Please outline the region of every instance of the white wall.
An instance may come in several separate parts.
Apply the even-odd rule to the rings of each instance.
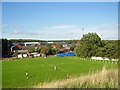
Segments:
[[[17,58],[18,56],[18,58],[22,58],[22,54],[18,54]]]

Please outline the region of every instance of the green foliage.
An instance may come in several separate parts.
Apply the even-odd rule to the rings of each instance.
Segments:
[[[65,40],[63,41],[69,44],[73,44],[77,43],[78,40]]]
[[[118,41],[116,40],[117,41],[113,40],[108,40],[110,41],[107,40],[102,42],[104,43],[104,46],[101,48],[103,48],[103,52],[102,52],[104,55],[104,57],[107,57],[111,59],[114,58],[118,58]]]
[[[45,40],[40,40],[28,39],[10,39],[9,41],[13,43],[18,43],[31,42],[48,42]],[[69,44],[74,44],[79,40],[49,40],[49,42],[65,42]]]
[[[74,48],[77,47],[73,44],[70,48],[71,51],[74,51]]]
[[[118,46],[118,41],[116,40],[101,40],[101,38],[95,33],[90,33],[83,35],[83,37],[80,41],[80,46],[76,47],[74,50],[74,51],[77,56],[84,57],[98,56],[102,57],[106,57],[110,59],[114,58],[118,58],[118,51],[119,53]]]
[[[81,52],[80,54],[81,50],[79,49],[82,49],[78,46],[76,47],[75,47],[74,51],[77,56],[80,56]]]
[[[51,55],[53,55],[57,54],[58,50],[59,49],[56,49],[52,48],[51,51]]]
[[[46,47],[47,53],[45,54],[50,55],[54,55],[59,51],[56,49],[52,48],[50,44],[49,43]]]
[[[28,51],[31,53],[33,53],[35,50],[35,48],[30,48]]]
[[[36,50],[36,52],[40,53],[41,52],[41,48],[38,47]]]
[[[8,41],[11,41],[13,43],[18,43],[31,42],[47,42],[45,41],[40,40],[28,39],[11,39]]]
[[[83,37],[80,41],[80,46],[75,49],[75,54],[76,52],[77,56],[84,57],[88,57],[95,56],[97,52],[99,46],[101,46],[101,38],[95,33],[89,33],[84,35],[83,36]]]

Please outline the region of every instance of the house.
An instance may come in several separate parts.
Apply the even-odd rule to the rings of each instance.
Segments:
[[[17,50],[25,50],[25,48],[23,44],[16,44],[11,47],[11,52],[15,52]]]
[[[14,54],[12,55],[19,58],[28,57],[32,57],[30,56],[35,57],[42,56],[40,54],[36,53],[38,48],[42,48],[42,47],[46,46],[46,42],[40,42],[42,43],[36,42],[24,42],[26,43],[21,43],[23,44],[19,43],[13,44],[15,45],[11,47],[11,52]],[[34,52],[34,53],[33,54],[33,52]]]
[[[11,53],[13,53],[13,57],[14,56],[18,58],[28,57],[29,56],[29,52],[28,51],[24,45],[25,44],[15,44],[15,45],[11,47]]]
[[[70,46],[72,45],[68,44],[64,44],[62,45],[64,49],[70,49]]]
[[[28,50],[17,50],[17,58],[25,58],[29,56],[29,54]]]

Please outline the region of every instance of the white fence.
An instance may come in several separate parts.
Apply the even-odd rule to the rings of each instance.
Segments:
[[[108,58],[96,57],[91,57],[92,60],[110,60]]]
[[[91,60],[101,61],[114,63],[117,64],[118,60],[119,59],[112,59],[100,57],[91,57]]]

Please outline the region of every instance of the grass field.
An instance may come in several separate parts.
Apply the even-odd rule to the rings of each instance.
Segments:
[[[3,82],[2,87],[5,88],[18,88],[18,87],[22,88],[35,87],[33,86],[42,84],[41,85],[45,82],[53,82],[53,81],[66,79],[67,75],[71,76],[72,77],[77,77],[83,75],[85,75],[89,73],[93,73],[97,71],[98,69],[99,71],[104,67],[106,67],[108,69],[113,68],[117,68],[117,64],[107,63],[106,63],[99,61],[95,61],[85,60],[75,57],[67,57],[61,58],[53,57],[49,57],[47,58],[34,58],[28,59],[26,58],[20,59],[13,61],[3,61],[2,64],[2,72],[3,70],[2,76]],[[28,71],[30,77],[27,79],[25,75],[25,72]],[[54,65],[57,66],[57,70],[55,70],[53,69]]]

